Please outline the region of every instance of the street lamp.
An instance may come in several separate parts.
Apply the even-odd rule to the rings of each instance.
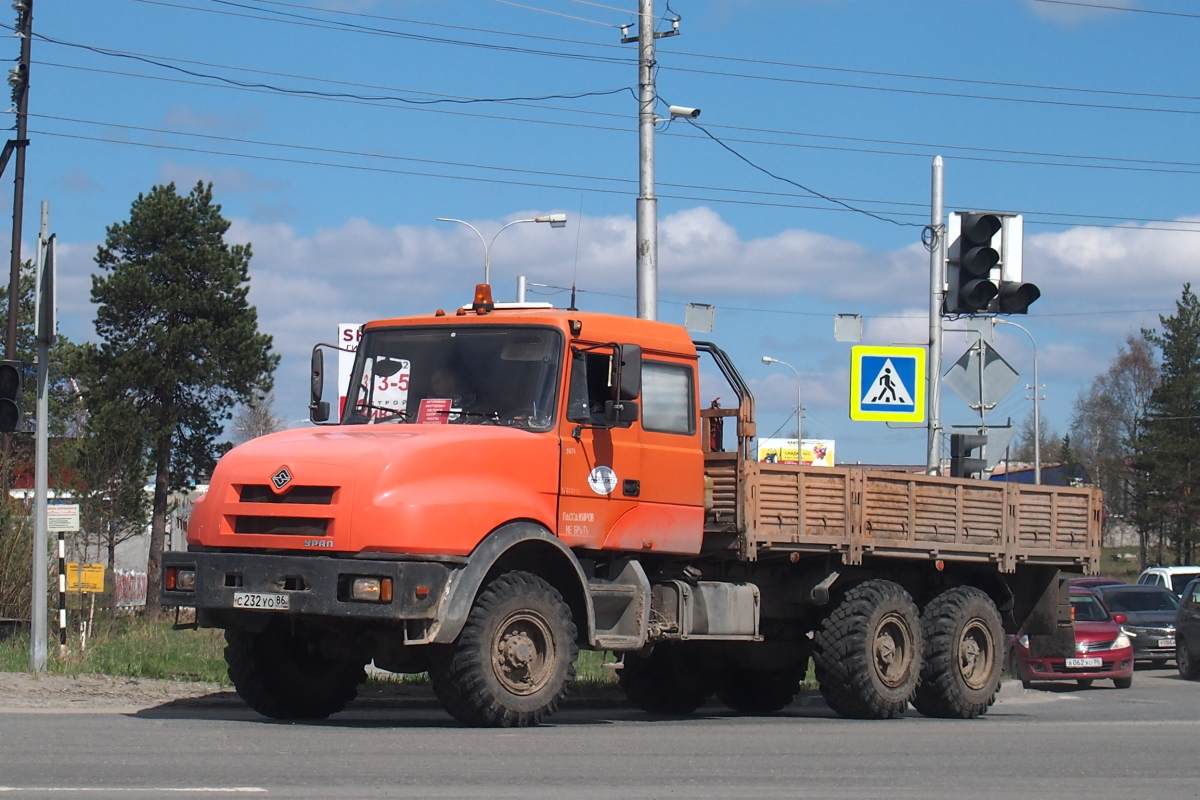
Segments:
[[[1033,400],[1034,422],[1034,478],[1036,486],[1041,484],[1040,441],[1039,385],[1038,370],[1037,347],[1033,336],[1027,329],[1020,325],[998,317],[993,317],[994,323],[1006,324],[1022,330],[1030,339],[1033,352]]]
[[[789,368],[795,373],[797,381],[797,445],[800,449],[802,436],[801,431],[802,408],[801,391],[801,377],[799,371],[794,367],[786,362],[767,356],[762,356],[762,362],[766,364],[780,364]]]
[[[465,225],[477,234],[484,245],[485,251],[485,267],[484,284],[490,284],[490,248],[502,231],[519,223],[549,223],[552,228],[561,228],[566,226],[567,218],[565,214],[550,214],[531,219],[522,219],[513,221],[500,228],[492,238],[490,242],[486,241],[481,233],[472,225],[464,220],[451,218],[435,218],[439,221],[446,221],[459,223]]]

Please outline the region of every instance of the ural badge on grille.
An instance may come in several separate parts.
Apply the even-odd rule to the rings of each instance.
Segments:
[[[282,466],[276,473],[272,475],[271,480],[273,487],[276,492],[280,492],[292,481],[293,477],[287,466]]]

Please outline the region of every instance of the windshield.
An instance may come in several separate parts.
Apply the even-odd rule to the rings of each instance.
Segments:
[[[1190,572],[1186,573],[1178,573],[1171,576],[1171,583],[1173,591],[1178,595],[1182,594],[1187,584],[1193,579],[1197,577],[1200,573],[1196,572]]]
[[[1160,611],[1174,612],[1178,606],[1178,599],[1167,590],[1146,590],[1128,590],[1106,593],[1105,599],[1109,608],[1114,612],[1137,612]]]
[[[1070,600],[1073,612],[1073,620],[1078,621],[1105,621],[1109,618],[1103,606],[1094,595],[1071,595]]]
[[[395,423],[504,425],[532,430],[548,430],[553,424],[563,346],[561,333],[555,328],[480,326],[382,329],[365,331],[361,341],[342,419],[343,424]]]

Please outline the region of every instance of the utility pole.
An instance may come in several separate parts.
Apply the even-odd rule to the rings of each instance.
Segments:
[[[930,282],[929,349],[927,363],[928,407],[927,474],[938,475],[940,470],[940,436],[941,432],[940,405],[940,387],[942,348],[942,321],[944,286],[944,270],[946,251],[945,227],[943,222],[944,196],[943,159],[939,154],[932,161],[930,234],[928,246],[930,253]]]
[[[657,200],[655,196],[654,149],[656,90],[654,73],[655,61],[655,42],[653,0],[639,0],[638,41],[639,57],[639,195],[636,202],[636,267],[637,317],[641,319],[657,320],[657,259],[658,253],[657,230]]]
[[[47,393],[49,350],[54,338],[54,273],[55,269],[54,238],[48,236],[48,202],[41,203],[41,225],[36,254],[37,272],[35,330],[37,349],[37,387],[36,410],[34,532],[32,569],[31,632],[31,670],[36,673],[46,672],[47,664],[47,565],[48,525],[47,514],[48,492],[48,397]]]
[[[16,359],[20,270],[21,266],[21,238],[23,222],[23,203],[25,176],[25,150],[28,143],[27,134],[28,97],[31,48],[33,0],[14,0],[13,5],[17,12],[17,34],[21,40],[20,58],[17,66],[11,70],[8,80],[12,88],[12,98],[16,107],[16,139],[9,142],[4,149],[6,154],[16,151],[13,218],[7,329],[5,357],[8,361]]]

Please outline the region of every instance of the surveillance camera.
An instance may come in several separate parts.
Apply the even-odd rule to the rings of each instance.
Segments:
[[[693,119],[697,118],[701,114],[700,109],[680,106],[670,106],[669,111],[672,117],[683,117]]]

